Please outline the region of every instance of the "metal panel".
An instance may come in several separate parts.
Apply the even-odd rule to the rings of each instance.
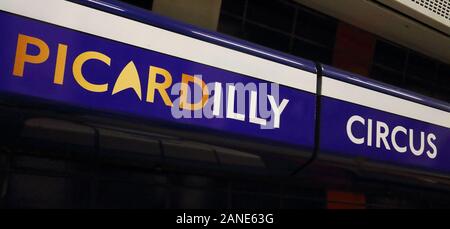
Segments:
[[[416,19],[437,29],[449,35],[450,35],[450,1],[446,0],[388,0],[390,1],[383,0],[379,0],[380,2],[396,9],[403,13],[411,16]]]

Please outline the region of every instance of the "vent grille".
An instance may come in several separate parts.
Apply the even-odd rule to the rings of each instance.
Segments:
[[[424,11],[431,12],[434,14],[444,18],[449,21],[450,21],[450,0],[410,0],[420,6]]]

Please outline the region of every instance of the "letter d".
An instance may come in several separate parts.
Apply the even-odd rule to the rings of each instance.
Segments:
[[[47,44],[43,41],[37,38],[28,36],[22,34],[18,34],[18,39],[15,59],[13,71],[13,75],[20,77],[23,77],[24,71],[24,66],[26,62],[35,64],[39,64],[44,62],[48,59],[49,55],[49,48]],[[32,44],[39,48],[39,53],[36,55],[30,55],[26,53],[28,44]]]
[[[193,110],[198,110],[203,108],[207,102],[209,98],[209,91],[204,81],[200,78],[186,74],[182,73],[182,81],[180,95],[180,108],[182,109]],[[188,102],[188,94],[189,82],[191,82],[198,85],[201,89],[201,100],[196,103],[193,104]],[[196,93],[194,93],[194,99],[195,97]],[[195,89],[194,92],[196,92]]]

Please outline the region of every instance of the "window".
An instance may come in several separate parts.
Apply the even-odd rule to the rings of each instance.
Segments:
[[[337,20],[289,1],[283,0],[222,0],[222,5],[218,28],[220,32],[253,42],[271,48],[325,64],[331,64],[336,38]],[[450,66],[401,46],[379,39],[376,44],[370,73],[370,77],[383,82],[442,100],[450,102]]]
[[[218,28],[220,32],[253,42],[264,46],[301,57],[327,64],[331,64],[333,50],[337,25],[337,21],[330,17],[321,14],[289,1],[279,0],[223,0],[222,5]]]
[[[450,65],[442,63],[438,61],[406,48],[381,40],[377,40],[373,60],[370,76],[377,80],[413,91],[422,94],[442,100],[450,102]]]

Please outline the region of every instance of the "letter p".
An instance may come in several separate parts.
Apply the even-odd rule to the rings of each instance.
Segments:
[[[33,37],[27,36],[19,33],[18,38],[15,60],[14,64],[13,75],[20,77],[23,77],[24,71],[24,66],[26,62],[35,64],[39,64],[44,62],[48,59],[49,55],[49,47],[45,42],[40,39]],[[31,55],[27,54],[27,50],[28,44],[34,45],[39,48],[39,52],[35,55]]]

